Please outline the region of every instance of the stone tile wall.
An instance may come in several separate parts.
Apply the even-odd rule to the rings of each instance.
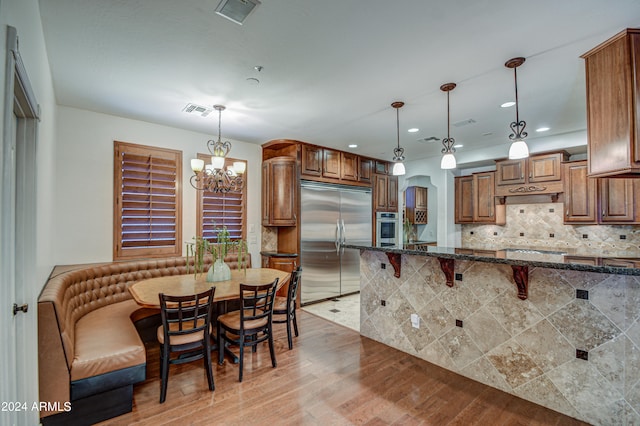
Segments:
[[[535,268],[530,269],[529,299],[518,300],[510,266],[482,262],[456,261],[455,272],[463,276],[452,288],[447,287],[437,259],[432,257],[402,255],[402,278],[395,278],[385,252],[363,251],[361,257],[361,334],[465,376],[581,420],[598,425],[621,425],[640,424],[640,277]],[[411,313],[417,313],[421,320],[420,329],[412,328],[410,318]],[[588,300],[577,298],[577,289],[588,291]],[[586,351],[588,360],[577,359],[577,350]],[[456,320],[462,321],[462,327],[456,325]],[[387,264],[386,270],[381,268],[381,263]]]
[[[564,250],[571,249],[581,253],[597,253],[602,256],[623,256],[640,257],[640,226],[608,225],[563,225],[563,203],[545,203],[543,204],[521,204],[507,205],[507,220],[505,226],[491,225],[462,225],[461,240],[463,247],[498,249],[512,247],[530,247],[556,249]]]

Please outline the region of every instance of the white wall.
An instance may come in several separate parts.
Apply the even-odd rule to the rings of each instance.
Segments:
[[[183,186],[182,239],[189,242],[196,233],[196,190],[188,183],[191,175],[190,160],[198,153],[207,153],[206,142],[214,136],[155,124],[72,108],[60,106],[58,110],[58,133],[59,145],[55,160],[58,172],[54,179],[57,187],[55,213],[56,264],[69,264],[113,261],[113,142],[118,141],[181,150],[183,154]],[[259,265],[261,210],[261,146],[253,144],[231,140],[232,146],[229,157],[248,160],[247,175],[247,223],[249,231],[253,227],[255,232],[247,234],[253,265]]]

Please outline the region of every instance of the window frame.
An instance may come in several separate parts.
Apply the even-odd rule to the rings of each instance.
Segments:
[[[182,166],[182,151],[178,150],[118,141],[114,141],[114,189],[113,194],[114,198],[113,239],[113,260],[128,260],[140,258],[155,258],[176,257],[182,255],[182,185],[183,181]],[[122,154],[145,156],[173,162],[175,166],[175,188],[174,241],[173,245],[160,246],[144,245],[128,248],[123,247],[122,236],[123,219],[121,202],[123,196]]]
[[[225,157],[225,168],[233,165],[233,163],[237,161],[244,162],[247,166],[243,175],[244,185],[243,185],[241,201],[241,239],[246,241],[247,235],[247,204],[248,160],[240,159]],[[205,191],[197,190],[196,201],[196,235],[200,236],[204,236],[204,221],[203,212]],[[204,160],[206,164],[211,161],[211,154],[198,153],[197,158]]]

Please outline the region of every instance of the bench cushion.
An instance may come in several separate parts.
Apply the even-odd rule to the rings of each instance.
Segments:
[[[144,344],[141,340],[134,325],[130,319],[130,315],[140,307],[132,299],[124,301],[104,306],[85,315],[76,323],[75,334],[75,347],[74,358],[71,368],[71,381],[74,381],[146,363]]]

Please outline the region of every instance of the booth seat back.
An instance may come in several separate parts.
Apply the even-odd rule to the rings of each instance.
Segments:
[[[75,323],[87,313],[107,305],[120,302],[131,298],[128,288],[132,283],[154,277],[187,274],[186,259],[182,257],[164,259],[144,260],[109,264],[70,271],[51,278],[45,286],[39,298],[39,319],[40,334],[60,337],[68,370],[70,370],[74,355]],[[225,261],[233,270],[238,268],[237,254],[226,256]],[[205,257],[205,272],[211,264],[211,257]],[[190,272],[193,272],[193,259],[190,259]],[[247,268],[251,263],[250,256],[247,254]]]

